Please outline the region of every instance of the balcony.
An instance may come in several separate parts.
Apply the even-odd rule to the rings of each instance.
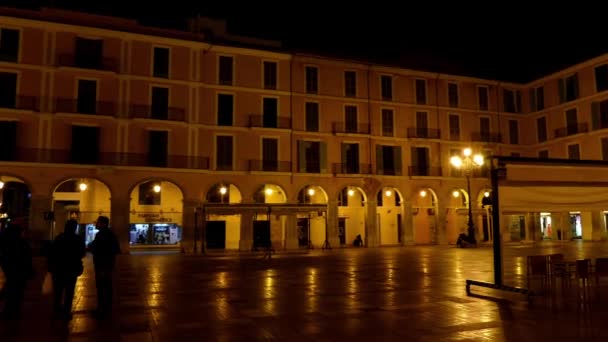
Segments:
[[[205,157],[174,155],[158,158],[152,158],[148,154],[140,153],[126,153],[110,152],[94,153],[83,158],[73,154],[71,150],[35,149],[21,148],[16,150],[12,153],[4,157],[2,161],[65,164],[77,164],[117,166],[155,167],[189,169],[198,169],[205,170],[209,169],[209,158]]]
[[[371,174],[371,164],[364,164],[342,163],[335,163],[331,166],[333,166],[333,173],[336,174]]]
[[[257,114],[249,115],[249,127],[261,127],[268,128],[291,129],[291,119],[287,117],[283,117],[279,116],[273,117],[269,115],[267,116]]]
[[[442,169],[441,167],[419,166],[414,165],[409,167],[409,176],[420,176],[441,177],[442,175]]]
[[[166,108],[155,108],[149,105],[130,105],[129,118],[152,119],[156,120],[177,121],[185,121],[185,109],[172,107]]]
[[[473,132],[471,136],[471,140],[474,142],[496,143],[501,143],[502,141],[502,137],[500,133],[488,132]]]
[[[423,128],[411,127],[407,129],[407,137],[410,138],[435,139],[440,139],[440,131],[439,129],[431,128]]]
[[[378,175],[382,175],[401,176],[402,174],[402,170],[397,168],[381,168],[377,167],[376,170],[376,174]]]
[[[370,124],[355,124],[340,122],[333,122],[333,130],[334,134],[337,133],[360,134],[370,134]]]
[[[266,172],[292,172],[292,163],[289,161],[264,160],[249,160],[249,171]]]
[[[490,169],[487,167],[482,167],[480,168],[474,169],[471,174],[471,177],[476,178],[489,178],[490,174]],[[451,166],[450,171],[450,176],[453,177],[464,177],[465,175],[464,171],[461,169],[457,169]]]
[[[564,127],[559,128],[555,130],[555,138],[557,138],[569,136],[581,133],[585,133],[588,132],[588,123],[579,123],[575,124],[571,124]]]
[[[116,116],[116,112],[117,108],[115,103],[103,101],[78,101],[77,99],[57,98],[55,101],[55,112],[66,113],[73,113],[97,115],[110,116]]]
[[[29,110],[37,112],[40,111],[40,97],[30,96],[18,95],[14,97],[5,97],[0,94],[0,108],[14,109],[23,110]]]
[[[114,58],[107,58],[103,57],[97,58],[77,58],[72,54],[61,54],[58,58],[58,66],[81,68],[86,69],[100,70],[105,71],[118,72],[118,60]]]

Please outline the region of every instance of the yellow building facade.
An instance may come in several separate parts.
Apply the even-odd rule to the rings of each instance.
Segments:
[[[608,56],[602,56],[524,85],[264,49],[212,44],[199,34],[142,27],[134,21],[46,9],[39,11],[0,9],[0,134],[1,138],[0,171],[4,201],[16,201],[16,187],[26,186],[30,234],[33,240],[51,239],[70,215],[78,218],[86,235],[95,233],[91,224],[99,214],[109,216],[125,250],[143,245],[175,246],[191,252],[195,243],[209,248],[250,250],[271,241],[274,248],[312,248],[350,246],[359,234],[367,246],[455,243],[459,233],[466,231],[468,201],[472,201],[478,239],[490,240],[490,221],[481,201],[490,188],[486,167],[475,171],[470,195],[461,173],[450,166],[449,159],[466,147],[487,155],[608,160]],[[505,212],[504,237],[514,240],[558,239],[556,224],[562,239],[600,240],[606,237],[606,223],[589,225],[586,211],[547,210]]]

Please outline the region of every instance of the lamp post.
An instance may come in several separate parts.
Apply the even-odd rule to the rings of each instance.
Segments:
[[[451,156],[450,163],[456,168],[462,170],[466,178],[467,184],[467,192],[469,197],[468,202],[468,236],[471,242],[474,243],[476,242],[475,237],[475,232],[474,225],[472,217],[472,208],[470,184],[470,179],[472,174],[475,169],[482,166],[484,162],[484,157],[480,154],[472,155],[472,151],[471,148],[465,148],[463,151],[463,156]]]

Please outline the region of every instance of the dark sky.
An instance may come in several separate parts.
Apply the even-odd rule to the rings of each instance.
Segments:
[[[132,0],[115,1],[79,0],[0,0],[0,3],[39,6],[53,2],[54,6],[138,19],[142,23],[159,26],[185,28],[185,18],[197,15],[227,18],[229,30],[234,33],[283,40],[285,47],[361,59],[369,59],[432,71],[447,72],[510,81],[528,81],[608,51],[608,21],[602,17],[602,11],[598,6],[572,5],[570,1],[567,8],[554,1],[539,5],[515,1],[476,1],[474,5],[461,1],[362,1],[360,6],[353,1],[245,1],[214,1],[172,0],[162,3],[146,2],[145,7],[137,8]]]

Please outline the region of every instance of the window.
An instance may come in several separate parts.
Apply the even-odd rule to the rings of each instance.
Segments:
[[[412,166],[411,175],[414,176],[425,176],[429,175],[430,171],[429,162],[430,158],[429,157],[429,149],[426,147],[417,147],[413,146],[411,149],[411,162]]]
[[[100,148],[99,147],[99,127],[72,125],[71,148],[71,162],[81,164],[98,164]]]
[[[345,108],[345,132],[348,133],[358,133],[358,123],[357,106],[347,105],[343,108]]]
[[[393,120],[394,118],[392,109],[382,109],[382,135],[385,136],[393,136],[394,134],[394,124]]]
[[[608,99],[600,102],[592,102],[592,130],[603,129],[608,128]]]
[[[448,83],[448,94],[449,106],[452,107],[458,107],[459,103],[458,85],[455,83]]]
[[[233,57],[227,56],[219,56],[219,72],[218,76],[220,85],[233,85]]]
[[[532,89],[530,89],[530,111],[533,112],[539,111],[544,109],[544,87],[540,86]]]
[[[460,140],[460,118],[458,115],[454,114],[449,114],[449,140]]]
[[[152,181],[146,182],[139,185],[139,205],[161,205],[161,192],[154,191],[154,187],[159,183]]]
[[[580,148],[579,144],[571,144],[573,145],[568,145],[568,159],[579,160],[580,160]]]
[[[401,146],[376,145],[376,173],[380,175],[402,175],[401,164],[402,161],[401,156]]]
[[[17,73],[0,72],[0,108],[16,108],[17,86]]]
[[[608,137],[603,137],[605,138],[601,138],[602,157],[602,160],[607,161],[608,161]]]
[[[169,98],[169,89],[164,87],[152,87],[151,112],[151,118],[154,119],[165,120],[168,118]]]
[[[428,123],[428,113],[426,112],[421,111],[417,111],[415,120],[416,124],[416,137],[423,138],[428,138],[429,136]]]
[[[277,89],[277,64],[276,62],[264,61],[263,65],[264,71],[264,88],[267,89]]]
[[[422,79],[416,79],[415,82],[416,100],[416,104],[422,105],[427,104],[427,97],[426,80]]]
[[[559,93],[560,103],[572,101],[578,98],[579,94],[579,89],[577,73],[570,76],[559,80]]]
[[[595,68],[595,77],[596,91],[599,92],[603,91],[608,90],[608,64],[604,64]]]
[[[541,117],[536,119],[537,137],[539,143],[544,142],[547,140],[547,130],[546,119],[545,117]]]
[[[19,49],[20,39],[20,34],[18,30],[1,28],[0,31],[0,61],[13,62],[17,62],[18,60]]]
[[[216,170],[233,170],[233,136],[216,136]]]
[[[305,68],[306,80],[306,92],[310,94],[317,94],[318,92],[318,67],[308,66]]]
[[[217,126],[233,126],[233,112],[234,108],[233,95],[229,94],[217,94]]]
[[[488,87],[484,86],[479,86],[477,87],[478,95],[478,102],[479,110],[487,111],[489,108],[489,91]]]
[[[510,144],[519,144],[519,130],[518,121],[516,120],[509,120],[509,140]]]
[[[148,166],[165,167],[169,165],[167,165],[168,159],[168,132],[159,130],[150,130],[149,133],[148,156]]]
[[[278,128],[278,98],[263,98],[263,127],[272,128]]]
[[[97,82],[94,80],[78,80],[77,111],[78,113],[87,114],[96,114]]]
[[[381,93],[382,99],[388,101],[392,100],[392,77],[387,75],[382,75],[380,80],[381,82]]]
[[[153,75],[154,77],[165,78],[169,78],[169,48],[154,47]]]
[[[521,108],[521,96],[520,91],[511,90],[503,89],[503,107],[505,112],[514,113],[519,113]]]
[[[577,115],[577,109],[575,108],[571,108],[573,109],[570,109],[565,112],[566,118],[566,127],[567,135],[571,135],[579,133]]]
[[[278,171],[278,138],[262,138],[262,163],[263,171]]]
[[[319,104],[315,102],[306,102],[305,107],[306,125],[305,130],[311,132],[319,132]]]
[[[490,142],[490,119],[487,117],[481,117],[480,120],[480,136],[482,141]]]
[[[327,173],[327,143],[316,141],[302,141],[298,141],[298,158],[299,172],[308,173]]]
[[[357,95],[357,85],[356,72],[354,71],[345,71],[344,74],[345,97],[356,97]]]
[[[538,152],[538,158],[544,159],[548,159],[549,157],[549,151],[547,150],[542,150]]]
[[[359,144],[355,143],[342,143],[342,154],[341,158],[342,162],[342,168],[341,173],[350,174],[356,174],[360,173],[359,166]]]
[[[17,121],[0,121],[0,146],[3,146],[0,149],[0,161],[10,161],[15,160],[17,149]]]
[[[74,63],[76,67],[94,69],[101,69],[102,65],[103,51],[103,40],[97,39],[88,39],[80,37],[77,37],[75,41],[75,50]]]

